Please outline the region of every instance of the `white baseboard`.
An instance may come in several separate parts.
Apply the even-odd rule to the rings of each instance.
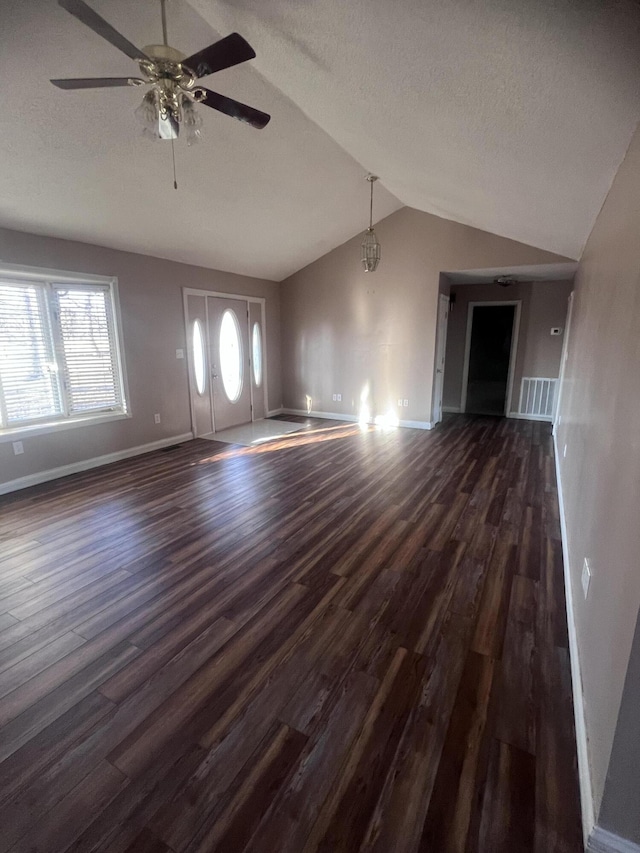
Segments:
[[[505,416],[512,419],[519,419],[532,421],[553,422],[553,416],[531,415],[518,413],[514,412],[510,412]]]
[[[429,430],[433,429],[435,425],[431,422],[416,421],[408,420],[399,420],[399,426],[407,428],[411,428],[425,430]]]
[[[640,845],[622,838],[598,826],[595,826],[590,836],[586,849],[588,853],[640,853]]]
[[[350,422],[356,423],[360,420],[357,416],[353,415],[335,413],[323,412],[315,410],[307,411],[308,410],[289,408],[285,407],[281,410],[283,414],[296,415],[306,417],[311,417]]]
[[[355,415],[325,412],[313,410],[309,411],[284,407],[281,412],[284,414],[297,415],[302,416],[344,421],[352,423],[358,423],[360,419]],[[401,427],[428,430],[433,429],[433,424],[429,422],[406,420],[400,420],[397,425]],[[373,420],[369,422],[373,425]]]
[[[266,416],[267,418],[276,416],[284,413],[284,409],[281,407],[278,408],[273,410],[268,410]]]
[[[506,417],[514,419],[520,419],[534,421],[539,421],[552,422],[553,418],[550,416],[535,416],[511,412],[506,415]],[[458,406],[443,406],[442,411],[446,413],[460,413],[462,409]]]
[[[583,839],[586,847],[595,823],[594,807],[584,701],[579,653],[574,612],[564,500],[559,461],[559,454],[556,434],[553,438],[563,556],[564,578],[572,683],[579,780],[583,833]]]
[[[5,494],[90,469],[139,455],[193,439],[193,432],[162,439],[157,441],[69,464],[29,475],[0,484],[0,495]]]

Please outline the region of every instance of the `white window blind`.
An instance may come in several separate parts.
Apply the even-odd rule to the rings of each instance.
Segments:
[[[11,429],[24,425],[54,423],[68,418],[89,417],[108,412],[122,413],[126,410],[114,314],[113,292],[109,284],[62,283],[49,280],[21,281],[0,277],[0,428]]]
[[[122,407],[122,400],[110,294],[107,288],[67,287],[55,286],[56,312],[63,350],[64,385],[70,413],[113,409]]]

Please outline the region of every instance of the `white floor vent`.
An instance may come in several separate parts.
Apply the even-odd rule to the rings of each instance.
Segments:
[[[553,410],[556,390],[557,378],[522,377],[519,407],[519,414],[526,417],[552,420]]]

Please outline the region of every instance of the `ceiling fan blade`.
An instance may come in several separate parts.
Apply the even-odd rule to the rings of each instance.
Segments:
[[[202,89],[206,94],[206,98],[200,103],[202,103],[227,115],[249,124],[255,128],[260,129],[264,128],[270,120],[271,116],[254,108],[220,94],[207,89]]]
[[[184,60],[181,64],[189,69],[199,78],[252,59],[256,56],[255,52],[245,39],[237,33],[231,33],[230,35],[196,53]]]
[[[117,77],[119,78],[81,78],[55,79],[49,80],[52,84],[61,89],[67,90],[97,88],[110,87],[121,87],[130,85],[134,86],[141,85],[146,81],[138,78]]]
[[[143,52],[130,42],[82,0],[58,0],[59,5],[70,13],[100,36],[134,60],[149,60]]]

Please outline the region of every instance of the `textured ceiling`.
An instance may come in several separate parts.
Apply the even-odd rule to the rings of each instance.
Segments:
[[[188,148],[182,138],[175,146],[179,189],[174,191],[170,142],[145,140],[133,112],[143,97],[140,89],[103,89],[95,91],[59,91],[48,82],[49,78],[85,76],[136,76],[138,66],[59,7],[54,0],[0,0],[2,115],[0,142],[0,225],[94,243],[279,281],[368,226],[369,192],[365,169],[248,63],[219,73],[205,81],[205,85],[273,114],[272,122],[261,132],[203,106],[203,142]],[[88,0],[95,9],[139,47],[161,41],[159,0]],[[221,37],[189,5],[173,0],[168,5],[169,42],[189,54]],[[402,205],[379,184],[374,199],[379,219]]]
[[[203,143],[192,148],[176,145],[179,191],[172,188],[170,145],[142,139],[132,113],[142,97],[138,89],[62,92],[49,85],[48,77],[134,75],[136,65],[49,0],[1,0],[0,10],[3,128],[0,137],[0,223],[10,227],[66,237],[279,280],[359,232],[368,223],[366,171],[376,171],[376,220],[405,204],[577,259],[640,117],[640,6],[632,0],[319,0],[168,0],[169,41],[187,54],[236,29],[256,48],[257,59],[209,78],[204,84],[273,114],[267,129],[259,132],[206,109]],[[139,47],[160,40],[159,0],[88,0],[93,7]]]
[[[640,118],[640,4],[635,0],[316,0],[307,3],[294,0],[189,0],[211,22],[224,30],[238,28],[259,46],[256,66],[266,78],[286,93],[357,160],[382,177],[386,187],[407,205],[574,258],[578,258]]]

